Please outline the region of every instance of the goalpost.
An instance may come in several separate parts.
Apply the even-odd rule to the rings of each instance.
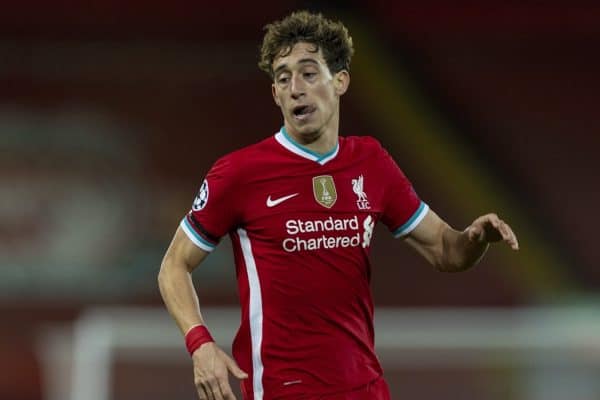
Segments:
[[[530,400],[588,400],[600,399],[600,312],[597,308],[545,307],[541,308],[492,309],[376,309],[375,319],[377,351],[385,370],[397,368],[489,368],[508,366],[527,369],[528,384],[519,398]],[[113,400],[114,365],[116,360],[128,360],[165,365],[186,365],[190,367],[189,380],[192,386],[191,363],[176,325],[164,308],[109,307],[88,309],[71,325],[49,327],[41,333],[38,352],[41,361],[45,400]],[[239,323],[239,312],[236,308],[204,307],[203,314],[213,335],[224,349],[228,350]]]

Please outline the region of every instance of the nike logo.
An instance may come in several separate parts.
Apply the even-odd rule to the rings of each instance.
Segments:
[[[271,196],[269,195],[266,202],[267,207],[273,207],[278,205],[285,201],[290,199],[298,195],[299,195],[299,193],[295,193],[290,195],[285,196],[275,199],[271,199]]]

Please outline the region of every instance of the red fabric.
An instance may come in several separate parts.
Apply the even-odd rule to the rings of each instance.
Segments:
[[[359,388],[348,392],[332,394],[319,397],[319,400],[390,400],[391,397],[388,386],[383,377],[379,377],[379,378],[365,386]]]
[[[374,226],[380,220],[392,231],[411,219],[421,202],[409,181],[390,156],[375,139],[368,137],[340,137],[338,154],[322,164],[298,152],[298,145],[280,142],[281,134],[220,158],[206,176],[208,195],[205,203],[190,212],[195,222],[189,226],[206,241],[216,244],[222,235],[230,234],[235,259],[241,310],[240,328],[232,345],[232,353],[240,367],[250,375],[243,383],[247,400],[263,395],[261,399],[318,397],[328,393],[344,393],[363,387],[383,374],[374,350],[373,303],[369,285],[371,272],[369,257]],[[328,204],[319,193],[327,178],[330,185],[328,191],[334,200]]]
[[[202,344],[209,342],[214,342],[213,338],[206,327],[202,325],[193,327],[186,335],[185,340],[187,349],[191,356]]]

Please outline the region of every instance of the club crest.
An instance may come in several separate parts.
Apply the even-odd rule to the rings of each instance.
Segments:
[[[362,210],[370,209],[370,205],[366,194],[364,191],[364,178],[362,174],[357,178],[352,180],[353,190],[357,197],[357,207]]]
[[[331,208],[335,203],[337,199],[337,194],[333,178],[329,175],[324,175],[320,176],[313,177],[313,191],[315,199],[319,204],[327,208]]]

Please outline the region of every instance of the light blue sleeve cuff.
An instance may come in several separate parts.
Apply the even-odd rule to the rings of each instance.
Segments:
[[[208,252],[212,252],[216,247],[215,245],[207,241],[198,234],[192,227],[186,217],[181,220],[180,226],[185,233],[192,242],[201,249]]]
[[[408,234],[418,225],[425,216],[429,210],[429,206],[425,203],[421,201],[420,205],[413,215],[403,225],[396,229],[393,233],[394,238],[399,238]]]

